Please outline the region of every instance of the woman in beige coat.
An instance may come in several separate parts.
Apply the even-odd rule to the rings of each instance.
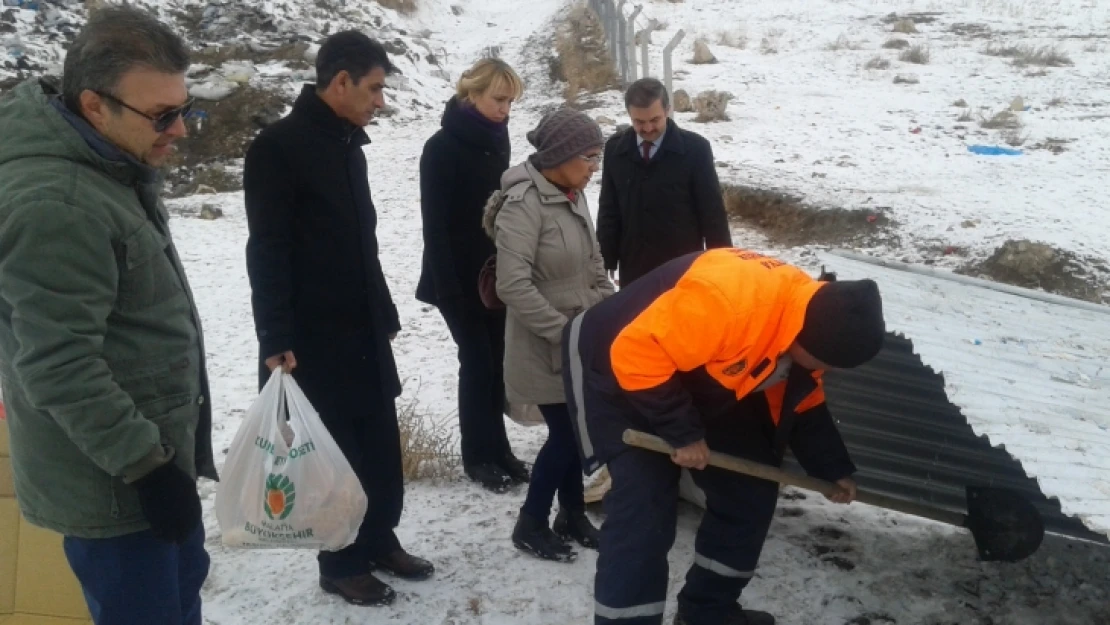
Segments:
[[[572,562],[576,554],[563,540],[574,540],[588,548],[597,548],[597,530],[586,517],[582,479],[577,446],[565,399],[560,346],[563,328],[570,319],[613,293],[615,289],[606,274],[583,190],[599,167],[604,140],[597,123],[584,114],[563,108],[547,115],[527,137],[537,150],[527,161],[506,171],[501,180],[501,189],[490,198],[484,220],[497,248],[496,292],[507,308],[505,371],[506,392],[510,403],[537,404],[549,428],[549,435],[534,463],[528,494],[512,536],[515,546],[540,558]],[[553,531],[548,521],[556,491],[561,505]]]

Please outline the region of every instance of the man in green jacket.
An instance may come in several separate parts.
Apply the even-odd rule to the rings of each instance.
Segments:
[[[15,490],[22,513],[30,523],[64,534],[64,548],[97,625],[200,625],[200,588],[209,571],[196,477],[217,479],[211,447],[211,412],[199,315],[169,230],[158,170],[186,130],[182,119],[190,107],[185,81],[189,52],[180,38],[153,17],[137,9],[122,7],[97,10],[67,52],[60,91],[45,82],[27,81],[0,100],[0,350],[0,380],[7,409]]]

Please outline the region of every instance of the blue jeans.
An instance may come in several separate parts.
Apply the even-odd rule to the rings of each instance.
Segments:
[[[204,527],[199,525],[193,535],[182,546],[160,540],[147,531],[106,539],[88,539],[66,536],[63,541],[64,552],[81,586],[95,625],[202,625],[200,589],[208,575],[210,559],[204,547]]]
[[[532,517],[544,522],[548,520],[552,504],[557,492],[561,507],[571,511],[581,511],[585,510],[583,477],[577,444],[567,405],[563,403],[538,406],[549,428],[549,434],[535,461],[525,502],[521,510]]]

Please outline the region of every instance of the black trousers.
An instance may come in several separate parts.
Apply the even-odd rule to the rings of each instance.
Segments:
[[[675,540],[680,469],[667,455],[631,448],[607,462],[613,486],[603,502],[607,516],[602,528],[595,582],[595,625],[661,625],[665,608],[669,570],[667,555]],[[690,471],[696,484],[705,492],[707,508],[696,536],[694,562],[688,571],[685,584],[678,597],[679,609],[688,625],[712,625],[723,621],[753,576],[774,511],[778,492],[777,484],[712,467]],[[738,422],[714,424],[705,437],[711,449],[773,463],[771,440],[759,436],[748,424]]]
[[[505,394],[503,370],[505,319],[505,311],[491,311],[470,302],[455,308],[447,308],[441,312],[458,348],[459,371],[458,400],[462,459],[464,466],[501,462],[510,451],[504,419],[505,405]]]
[[[557,492],[561,508],[571,511],[582,511],[585,507],[583,478],[577,443],[566,403],[538,406],[548,427],[549,435],[537,456],[522,511],[536,519],[546,522],[549,518],[552,504]]]
[[[302,346],[294,351],[298,365],[292,374],[356,474],[368,498],[368,507],[354,544],[337,552],[321,551],[318,555],[320,575],[333,578],[349,577],[370,572],[370,559],[386,555],[401,547],[393,530],[398,526],[403,510],[404,482],[399,430],[394,398],[381,396],[377,366],[367,354],[366,348],[356,341],[346,344],[334,343],[324,346]]]

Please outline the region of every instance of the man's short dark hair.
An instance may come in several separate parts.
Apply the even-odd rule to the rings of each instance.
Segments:
[[[128,6],[110,6],[95,10],[68,49],[63,66],[62,91],[65,104],[74,112],[80,112],[80,96],[86,90],[114,95],[124,74],[137,68],[144,68],[168,74],[184,73],[189,68],[189,50],[184,41],[171,29],[145,10]],[[119,105],[108,98],[107,105],[114,110],[119,110]]]
[[[630,108],[648,108],[657,101],[661,101],[664,110],[669,110],[670,105],[668,92],[662,82],[654,78],[644,78],[631,83],[625,94],[625,100],[626,110]]]
[[[316,58],[317,88],[321,90],[326,89],[342,71],[346,71],[354,81],[358,82],[375,69],[380,67],[387,74],[393,73],[395,69],[389,59],[386,51],[382,45],[361,32],[354,29],[335,33],[327,38],[319,50]]]

